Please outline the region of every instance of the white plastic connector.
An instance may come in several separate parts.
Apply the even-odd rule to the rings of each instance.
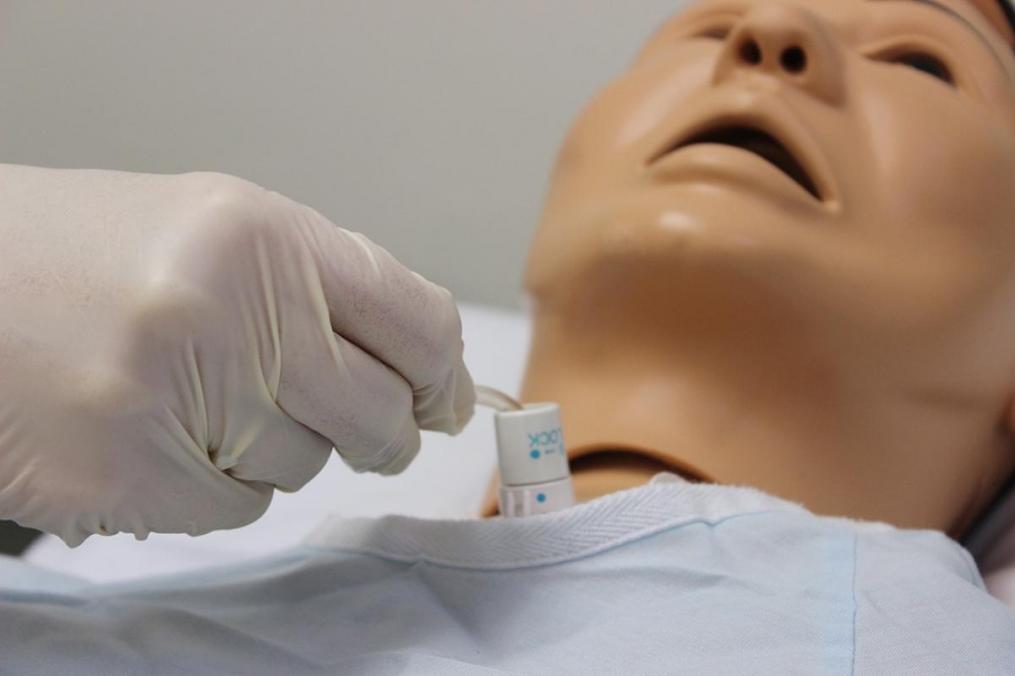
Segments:
[[[550,512],[572,506],[575,499],[561,426],[559,405],[551,402],[523,405],[504,393],[481,385],[476,387],[478,403],[496,410],[495,423],[501,486],[498,493],[500,512],[503,516],[518,517]]]
[[[520,410],[500,411],[495,414],[495,422],[501,485],[498,494],[501,515],[511,517],[519,517],[556,511],[573,505],[575,499],[561,426],[559,405],[553,403],[529,404]]]

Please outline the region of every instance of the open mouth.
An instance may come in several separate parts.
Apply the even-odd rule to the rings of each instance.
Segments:
[[[691,145],[700,144],[720,144],[739,148],[758,155],[789,177],[818,201],[823,201],[823,197],[817,186],[815,181],[805,168],[802,162],[777,138],[769,133],[755,127],[740,125],[732,125],[710,129],[681,140],[657,156],[653,162]]]

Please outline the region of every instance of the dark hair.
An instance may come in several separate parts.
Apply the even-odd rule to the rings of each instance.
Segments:
[[[999,0],[999,3],[1014,32],[1015,30],[1015,3],[1011,0]]]

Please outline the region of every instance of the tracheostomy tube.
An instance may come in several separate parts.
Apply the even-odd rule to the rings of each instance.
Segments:
[[[522,405],[511,397],[495,389],[480,385],[476,387],[478,404],[495,409],[496,440],[500,478],[498,497],[501,516],[519,517],[556,511],[574,505],[575,498],[561,425],[559,404],[547,402]]]

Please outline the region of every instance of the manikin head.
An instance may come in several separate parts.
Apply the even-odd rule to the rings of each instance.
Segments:
[[[578,449],[638,448],[688,464],[721,482],[754,485],[822,512],[962,532],[1015,470],[1015,68],[1013,35],[996,0],[698,0],[659,29],[630,69],[604,90],[577,119],[562,148],[528,266],[525,285],[533,301],[535,330],[523,398],[561,401],[568,444]]]

